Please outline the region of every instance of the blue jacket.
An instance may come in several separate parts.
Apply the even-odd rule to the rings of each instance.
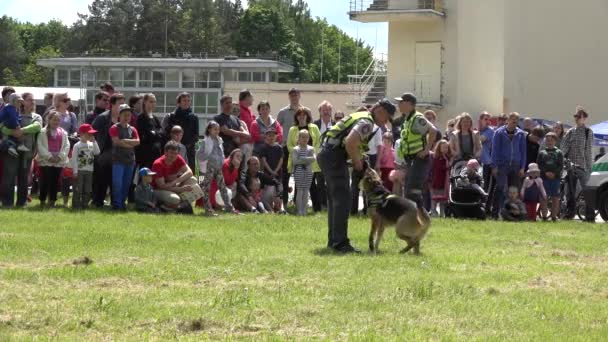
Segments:
[[[512,165],[517,165],[521,169],[526,169],[526,132],[517,127],[512,141],[509,137],[505,126],[496,129],[492,142],[491,162],[492,167],[501,167]]]
[[[16,109],[13,105],[5,105],[0,112],[0,124],[9,129],[15,129],[20,126],[20,116]]]
[[[480,158],[481,165],[489,165],[492,163],[491,154],[493,138],[495,133],[494,129],[490,127],[486,127],[482,132],[480,132],[481,136],[484,136],[488,139],[482,143],[482,150]]]

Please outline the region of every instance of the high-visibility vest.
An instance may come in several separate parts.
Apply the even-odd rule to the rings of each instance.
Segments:
[[[413,126],[418,119],[425,118],[423,114],[419,112],[415,112],[414,114],[409,116],[404,123],[401,132],[401,139],[399,153],[401,158],[404,158],[412,156],[420,152],[424,149],[425,145],[425,136],[416,133],[412,131]]]
[[[358,121],[362,119],[367,120],[374,125],[374,121],[370,113],[366,112],[356,112],[345,117],[341,120],[335,124],[329,129],[325,132],[325,136],[329,138],[330,143],[336,146],[344,146],[344,140],[348,135],[354,126]],[[370,139],[372,138],[373,134],[371,134],[365,139],[361,138],[360,152],[365,153],[368,149],[368,144]]]

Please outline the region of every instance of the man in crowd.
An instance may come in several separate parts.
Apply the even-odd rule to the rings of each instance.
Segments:
[[[483,172],[483,177],[484,191],[489,194],[492,194],[495,182],[492,177],[491,157],[492,145],[494,134],[494,130],[489,125],[491,114],[486,111],[480,112],[478,124],[480,138],[482,145],[482,149],[479,162],[482,166]],[[488,210],[492,207],[490,202],[486,207]]]
[[[572,182],[569,185],[570,189],[576,189],[579,182],[582,189],[585,186],[589,178],[593,163],[592,148],[594,141],[593,131],[585,125],[589,114],[582,108],[578,107],[576,113],[574,114],[575,126],[568,131],[564,137],[562,143],[562,150],[564,157],[569,160],[574,164],[574,168],[570,170]],[[578,192],[570,191],[567,201],[567,210],[565,218],[570,219],[574,218],[576,203],[576,196]],[[586,205],[586,221],[591,223],[595,222],[595,214],[592,206]]]
[[[174,112],[166,115],[163,120],[161,125],[167,140],[171,137],[171,131],[173,127],[177,125],[182,127],[183,131],[182,143],[186,148],[188,160],[188,164],[191,170],[196,170],[196,144],[199,138],[199,119],[192,111],[191,105],[192,103],[192,99],[190,93],[182,92],[177,96],[176,101],[177,106]]]
[[[294,126],[295,114],[296,110],[301,106],[300,102],[301,98],[301,94],[299,90],[295,88],[291,88],[288,93],[289,100],[290,104],[279,111],[277,115],[277,119],[285,132],[289,132],[290,128]],[[290,174],[287,172],[283,172],[282,176],[283,190],[282,198],[283,200],[284,206],[287,206],[289,190],[289,182]],[[288,171],[289,152],[287,145],[288,134],[283,134],[283,139],[282,144],[284,153],[283,162],[283,170]]]
[[[192,171],[185,161],[179,154],[179,147],[177,143],[173,141],[168,141],[164,148],[164,155],[157,159],[153,164],[152,171],[155,173],[153,185],[155,189],[155,193],[160,203],[168,209],[182,211],[192,213],[191,203],[182,199],[184,193],[192,192],[196,188],[198,183]]]
[[[217,115],[212,119],[220,125],[220,136],[223,141],[223,148],[225,157],[228,157],[233,150],[239,148],[241,140],[242,142],[250,138],[250,134],[244,131],[240,124],[239,119],[235,116],[231,115],[233,108],[232,97],[226,94],[220,98],[221,113]]]
[[[105,112],[108,104],[110,95],[103,91],[99,91],[95,96],[95,108],[91,112],[86,115],[85,119],[85,123],[92,124],[96,117]]]
[[[323,101],[318,108],[320,116],[320,119],[313,123],[319,128],[321,134],[323,134],[334,125],[335,122],[332,119],[333,105],[328,101]],[[327,202],[326,183],[325,178],[322,172],[316,172],[315,175],[315,179],[317,186],[317,190],[319,202],[324,210],[327,206]]]
[[[119,121],[120,111],[120,106],[125,103],[125,98],[123,94],[115,93],[109,98],[110,109],[99,115],[92,122],[93,129],[97,131],[95,138],[100,149],[100,153],[95,159],[93,178],[93,205],[101,209],[104,205],[104,201],[108,190],[111,186],[112,182],[112,167],[113,163],[112,156],[112,140],[109,135],[110,128]]]
[[[348,220],[351,203],[351,193],[349,183],[350,179],[347,160],[351,159],[354,172],[363,172],[364,166],[362,151],[364,151],[373,133],[374,124],[384,126],[395,112],[395,107],[387,100],[383,100],[374,106],[371,113],[364,111],[351,114],[342,124],[333,126],[326,133],[317,158],[322,171],[326,175],[328,203],[328,247],[339,253],[359,253],[360,251],[352,246],[348,238]]]
[[[518,127],[518,122],[520,117],[518,113],[514,112],[508,115],[507,124],[497,129],[492,140],[491,155],[492,174],[496,180],[495,200],[492,212],[492,216],[496,219],[499,211],[502,207],[507,196],[509,187],[514,186],[520,189],[521,181],[525,174],[524,171],[526,167],[526,133]]]
[[[240,114],[239,116],[240,120],[244,122],[249,130],[251,129],[251,125],[256,118],[254,114],[251,109],[254,99],[252,94],[249,90],[245,89],[239,93],[239,110]]]

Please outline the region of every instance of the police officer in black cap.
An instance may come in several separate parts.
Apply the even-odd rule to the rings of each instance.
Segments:
[[[351,114],[345,117],[325,132],[321,149],[318,155],[318,161],[327,183],[328,210],[328,247],[339,253],[359,253],[360,251],[352,246],[348,238],[348,220],[351,204],[351,191],[349,183],[349,174],[347,160],[351,159],[354,172],[359,172],[363,171],[364,164],[363,160],[369,141],[374,135],[374,125],[383,126],[391,119],[397,109],[389,100],[385,99],[375,104],[370,112],[364,111]]]

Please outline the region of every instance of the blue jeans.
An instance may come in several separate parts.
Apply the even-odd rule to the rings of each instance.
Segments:
[[[494,203],[495,204],[491,213],[496,217],[503,205],[505,200],[508,196],[508,189],[510,186],[514,186],[518,188],[518,192],[521,187],[521,178],[519,174],[520,167],[518,163],[517,164],[505,165],[501,165],[497,167],[496,184]]]
[[[129,164],[113,163],[112,168],[112,201],[113,201],[112,205],[114,209],[126,209],[125,201],[128,195],[129,189],[133,179],[135,164]]]

